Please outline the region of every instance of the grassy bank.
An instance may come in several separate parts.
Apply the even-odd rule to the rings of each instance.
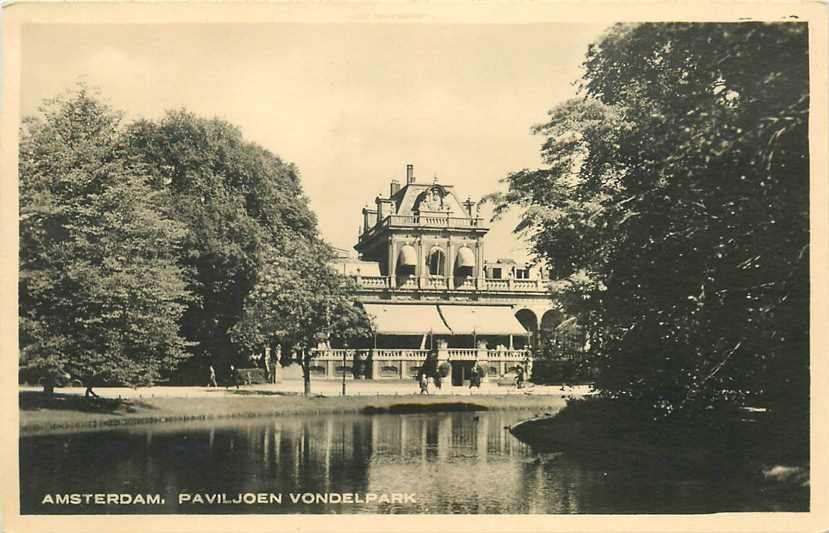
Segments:
[[[305,414],[411,412],[434,412],[468,410],[527,409],[541,411],[563,408],[564,401],[561,397],[549,396],[487,395],[457,397],[447,396],[391,395],[383,396],[307,397],[293,394],[241,391],[230,396],[216,397],[121,399],[87,399],[79,395],[57,394],[50,397],[38,392],[20,392],[20,429],[22,435],[83,428],[207,419]]]

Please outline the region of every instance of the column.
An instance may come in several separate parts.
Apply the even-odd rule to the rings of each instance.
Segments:
[[[454,272],[455,252],[455,248],[451,240],[450,236],[447,246],[446,259],[445,269],[446,269],[447,286],[449,290],[454,290]]]
[[[486,280],[485,281],[484,262],[484,246],[482,240],[478,239],[476,242],[475,253],[476,261],[475,270],[476,286],[479,290],[485,288]]]
[[[436,353],[437,364],[439,368],[444,363],[449,364],[449,371],[446,377],[441,378],[442,380],[442,387],[452,387],[452,380],[451,363],[449,359],[448,343],[444,340],[439,340],[436,347],[437,355]]]
[[[428,278],[428,269],[424,267],[426,266],[425,253],[424,244],[422,238],[418,238],[417,245],[418,262],[415,274],[421,281],[418,286],[422,288],[425,287],[425,283],[422,281]]]
[[[373,380],[376,380],[380,378],[380,363],[375,356],[377,350],[371,350],[371,368],[372,366],[371,375]]]
[[[396,288],[396,261],[397,257],[396,250],[397,247],[394,239],[390,238],[388,242],[388,266],[389,288]]]
[[[484,341],[479,341],[479,345],[477,346],[476,363],[478,365],[483,369],[483,374],[481,377],[481,382],[483,383],[487,381],[488,370],[489,366],[489,352]]]
[[[478,252],[477,257],[477,261],[476,268],[478,273],[477,275],[481,278],[485,278],[485,272],[484,268],[485,254],[484,243],[482,239],[479,239],[477,242],[478,246],[477,247]]]

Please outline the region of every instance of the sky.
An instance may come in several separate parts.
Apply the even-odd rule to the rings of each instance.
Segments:
[[[363,205],[373,205],[377,194],[387,194],[392,177],[405,181],[405,165],[412,162],[418,181],[454,185],[459,198],[476,200],[505,186],[498,181],[515,170],[539,167],[541,137],[530,135],[530,127],[545,120],[548,109],[576,94],[575,85],[588,44],[600,35],[605,25],[571,24],[394,24],[142,25],[29,25],[22,30],[22,114],[35,114],[43,99],[58,95],[83,79],[115,108],[126,112],[126,120],[161,117],[165,110],[184,108],[204,116],[217,116],[238,125],[246,139],[259,144],[299,167],[305,192],[318,218],[321,235],[336,247],[350,249],[356,241]],[[511,233],[519,213],[493,225],[487,240],[487,257],[525,258],[527,247]]]

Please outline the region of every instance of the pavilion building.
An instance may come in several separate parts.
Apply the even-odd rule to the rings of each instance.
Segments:
[[[461,202],[452,186],[434,180],[422,184],[415,179],[413,164],[406,165],[405,181],[391,180],[388,196],[375,197],[373,208],[365,207],[358,241],[354,247],[360,257],[350,257],[344,252],[332,266],[353,279],[358,287],[357,300],[374,320],[377,335],[364,346],[324,348],[315,356],[312,372],[317,378],[337,378],[352,375],[357,364],[359,376],[371,379],[407,379],[416,377],[428,355],[436,356],[438,365],[449,366],[452,385],[467,384],[472,366],[480,365],[488,379],[499,378],[521,366],[530,376],[534,350],[545,331],[552,331],[561,320],[561,314],[552,307],[549,274],[541,267],[505,259],[487,261],[485,254],[485,238],[489,228],[478,214],[477,205],[469,199]]]

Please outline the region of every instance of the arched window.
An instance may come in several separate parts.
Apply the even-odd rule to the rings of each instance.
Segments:
[[[429,255],[428,262],[428,266],[430,275],[441,276],[445,275],[445,255],[443,251],[438,248],[433,248]]]

